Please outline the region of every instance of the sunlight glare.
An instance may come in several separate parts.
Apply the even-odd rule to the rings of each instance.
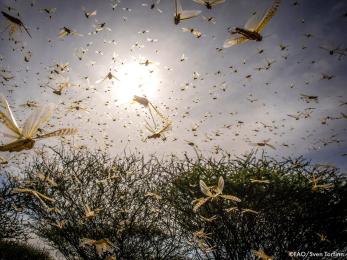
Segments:
[[[158,89],[160,81],[156,66],[146,66],[135,62],[131,62],[127,63],[120,68],[116,74],[119,81],[115,84],[113,94],[114,98],[121,103],[127,103],[131,102],[134,95],[145,96],[152,99],[155,95]]]

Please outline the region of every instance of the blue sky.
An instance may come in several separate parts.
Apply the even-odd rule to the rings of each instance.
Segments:
[[[230,0],[209,10],[189,0],[181,0],[184,9],[203,10],[200,16],[174,25],[174,1],[162,0],[157,6],[162,12],[141,4],[152,4],[152,0],[134,1],[122,0],[113,11],[110,0],[57,1],[37,1],[31,6],[31,1],[1,0],[1,10],[19,17],[28,28],[33,38],[28,37],[24,31],[15,33],[16,39],[23,42],[24,50],[13,50],[14,42],[8,40],[8,31],[3,31],[0,48],[1,68],[11,72],[15,79],[2,82],[1,91],[8,99],[18,120],[24,121],[32,109],[19,106],[29,100],[41,103],[52,102],[57,105],[56,112],[46,129],[64,127],[77,127],[80,134],[65,139],[77,146],[84,145],[92,149],[98,148],[114,153],[121,153],[125,148],[147,154],[154,153],[161,155],[194,152],[186,141],[194,142],[203,154],[214,154],[219,147],[234,155],[239,155],[257,148],[254,144],[267,139],[276,149],[264,148],[268,154],[279,158],[302,155],[318,163],[332,163],[346,170],[346,119],[342,118],[341,113],[347,113],[346,78],[346,57],[331,55],[319,46],[346,48],[347,18],[347,2],[342,0],[323,1],[317,0],[282,1],[277,13],[262,32],[264,38],[262,42],[249,42],[219,51],[228,35],[228,27],[242,27],[254,12],[261,13],[272,4],[272,0]],[[146,109],[130,101],[132,94],[145,95],[172,121],[172,129],[165,134],[166,140],[156,139],[144,140],[150,133],[144,128],[144,121],[148,115]],[[69,63],[69,71],[52,79],[48,67],[59,63]],[[54,94],[48,86],[55,87],[66,80],[79,86],[70,87],[60,96]],[[83,35],[58,38],[59,30],[65,26]],[[313,108],[310,117],[297,120],[287,115],[296,115],[308,108]],[[200,39],[187,32],[182,32],[183,28],[196,28],[204,34]],[[106,76],[110,69],[118,79],[95,84],[98,80]],[[307,103],[300,98],[301,94],[318,96],[318,102]],[[37,146],[59,144],[61,138],[38,141]],[[74,111],[71,107],[76,100],[83,100],[79,105],[87,110]],[[96,16],[85,18],[82,8],[91,11],[97,10]],[[44,8],[57,8],[50,19],[48,14],[39,11]],[[96,25],[102,23],[110,29],[95,33]],[[75,55],[81,48],[86,51],[81,60]],[[29,50],[32,54],[29,62],[25,62],[23,57]],[[274,62],[268,70],[256,68],[267,66],[267,59]],[[202,16],[215,18],[216,24],[208,23]],[[157,63],[147,66],[139,64],[148,59]],[[2,16],[0,20],[2,31],[6,28],[6,21]],[[332,79],[322,79],[322,74],[333,75]],[[200,77],[194,80],[194,72],[199,73]],[[8,5],[16,10],[8,11]],[[147,38],[158,40],[151,43]],[[321,124],[327,116],[326,124]],[[287,47],[282,51],[280,45]],[[183,53],[186,59],[181,61]]]

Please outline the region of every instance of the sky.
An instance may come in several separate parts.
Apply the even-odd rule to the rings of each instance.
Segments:
[[[341,0],[283,0],[275,15],[261,33],[264,37],[261,42],[252,41],[223,49],[224,40],[231,37],[228,29],[243,26],[254,15],[261,14],[272,5],[272,0],[228,0],[210,10],[190,0],[181,0],[184,10],[202,10],[200,16],[174,24],[174,1],[162,0],[151,9],[152,0],[123,0],[119,1],[101,0],[44,0],[0,0],[0,10],[19,18],[29,30],[31,37],[22,29],[14,33],[15,40],[9,40],[8,21],[0,14],[1,42],[0,46],[1,92],[9,102],[17,120],[22,123],[34,109],[23,105],[32,100],[39,104],[54,103],[56,107],[55,113],[43,130],[47,131],[67,127],[78,128],[78,135],[61,138],[53,138],[37,141],[35,147],[46,145],[58,145],[62,141],[71,143],[77,148],[83,146],[108,152],[112,154],[121,154],[124,150],[163,156],[171,154],[181,155],[186,152],[193,153],[194,149],[188,143],[194,143],[199,151],[206,155],[217,155],[220,148],[236,157],[256,149],[276,158],[303,156],[316,163],[332,164],[346,171],[346,119],[342,116],[347,114],[346,73],[347,57],[335,53],[331,56],[328,49],[347,49],[347,1]],[[152,134],[145,128],[145,120],[151,122],[147,108],[132,101],[133,95],[144,96],[173,124],[159,139],[145,139]],[[0,153],[5,158],[19,158],[33,154],[32,150],[18,153]],[[65,82],[72,84],[60,95],[54,94],[51,88],[57,88],[58,84]],[[68,71],[59,74],[51,73],[55,65],[68,63]],[[77,34],[58,38],[62,27],[72,29]],[[195,29],[203,34],[198,39],[191,32],[185,32],[182,28]],[[117,79],[101,81],[110,71]],[[305,100],[302,95],[317,96],[317,100]],[[272,147],[256,145],[268,139]],[[96,15],[86,18],[84,11],[91,12],[96,10]],[[56,8],[52,14],[45,13],[44,8]],[[153,62],[147,66],[143,63],[147,60]],[[154,116],[159,128],[160,119]],[[297,119],[291,116],[302,115]]]

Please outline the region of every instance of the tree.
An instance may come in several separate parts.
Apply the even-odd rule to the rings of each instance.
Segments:
[[[86,259],[101,259],[107,256],[119,259],[177,259],[184,255],[187,250],[181,240],[180,230],[176,225],[171,216],[160,210],[166,206],[161,203],[161,198],[156,192],[157,188],[164,183],[166,177],[157,171],[161,167],[159,161],[153,157],[145,162],[143,158],[132,155],[111,159],[104,153],[96,152],[90,152],[84,149],[78,150],[64,148],[58,149],[53,149],[39,157],[23,171],[23,179],[17,183],[16,195],[25,200],[25,212],[30,219],[30,226],[36,233],[64,255],[68,259],[79,257]]]
[[[0,187],[0,240],[11,239],[25,239],[26,235],[24,227],[22,224],[22,218],[20,213],[20,209],[18,205],[23,205],[13,193],[12,194],[13,186],[12,178],[9,174],[4,174],[0,176],[1,180]]]
[[[122,259],[271,259],[287,259],[290,251],[333,252],[347,253],[347,207],[347,196],[346,177],[333,167],[324,165],[313,165],[302,158],[279,161],[265,156],[252,153],[244,157],[233,159],[227,154],[214,158],[205,158],[199,154],[197,158],[186,157],[180,159],[174,156],[161,160],[154,156],[147,159],[138,155],[130,154],[111,158],[105,153],[88,151],[84,149],[67,149],[63,147],[42,153],[22,172],[23,178],[17,182],[13,191],[18,201],[23,201],[24,212],[30,220],[30,227],[68,259],[77,257],[87,259],[117,258]]]
[[[220,160],[199,157],[196,161],[186,158],[185,163],[177,163],[174,169],[171,188],[165,199],[175,210],[178,222],[185,232],[186,237],[190,237],[196,243],[195,258],[224,259],[251,259],[257,257],[269,260],[271,255],[277,259],[287,259],[289,251],[334,252],[347,252],[347,196],[346,177],[335,168],[330,166],[312,165],[301,158],[279,161],[263,156],[257,159],[254,153],[234,160],[225,154]],[[208,200],[194,211],[194,205],[206,197],[206,187],[214,191],[218,188],[217,184],[220,177],[224,180],[223,194],[231,194],[242,201],[225,199],[221,196],[217,196]]]

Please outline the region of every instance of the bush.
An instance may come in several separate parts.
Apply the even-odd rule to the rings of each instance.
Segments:
[[[0,174],[1,183],[0,184],[0,239],[10,239],[15,238],[20,239],[24,239],[26,234],[24,228],[22,224],[20,210],[20,206],[22,203],[19,198],[12,193],[13,187],[13,183],[9,180],[11,179],[10,175],[6,174],[2,175]]]
[[[23,172],[25,179],[18,183],[18,196],[25,200],[25,213],[30,217],[31,227],[39,236],[46,239],[52,246],[56,248],[68,259],[79,257],[86,259],[101,259],[108,255],[114,255],[121,259],[146,259],[150,258],[161,259],[175,259],[185,254],[185,244],[181,242],[180,230],[176,226],[171,216],[161,211],[164,206],[154,192],[164,183],[166,177],[158,172],[162,164],[154,157],[145,162],[144,159],[132,155],[121,158],[110,159],[107,155],[99,152],[93,153],[83,150],[53,150],[53,154],[48,158],[44,156],[38,159]],[[27,190],[39,192],[37,197]],[[100,241],[105,241],[102,245]]]
[[[48,260],[52,259],[47,252],[44,251],[36,248],[32,246],[12,241],[8,241],[0,240],[0,259],[5,260],[15,260],[13,259],[20,260],[24,259],[28,260],[32,259],[33,260]]]
[[[142,157],[127,154],[112,159],[105,153],[60,148],[51,150],[49,157],[46,152],[23,171],[24,179],[16,183],[18,199],[25,200],[25,212],[30,218],[31,228],[41,237],[45,239],[67,258],[101,259],[107,256],[114,256],[119,259],[251,259],[257,256],[267,259],[266,254],[279,259],[287,259],[289,251],[334,252],[346,252],[347,244],[346,208],[347,202],[346,178],[334,167],[312,165],[302,159],[278,161],[264,156],[257,158],[255,154],[232,160],[227,154],[217,159],[199,157],[195,159],[187,157],[180,159],[173,156],[167,160],[160,160],[153,156],[146,160]],[[198,198],[201,203],[200,207],[195,207]],[[218,181],[220,191],[216,188]]]
[[[263,156],[257,159],[253,153],[249,155],[232,161],[227,155],[219,160],[208,159],[192,160],[187,158],[186,162],[172,167],[175,171],[171,189],[166,198],[177,213],[176,220],[179,224],[197,245],[196,257],[215,259],[252,259],[257,252],[263,252],[278,259],[287,259],[290,251],[332,252],[337,251],[346,253],[347,243],[347,197],[346,176],[340,174],[336,168],[324,166],[313,166],[302,159],[279,161]],[[242,200],[238,203],[219,197],[208,201],[197,210],[196,214],[192,214],[193,206],[191,202],[198,198],[205,197],[198,185],[200,179],[209,185],[216,185],[220,176],[224,178],[225,184],[223,194],[234,195]],[[198,239],[201,229],[205,235],[205,239]],[[207,248],[211,251],[203,250]]]

